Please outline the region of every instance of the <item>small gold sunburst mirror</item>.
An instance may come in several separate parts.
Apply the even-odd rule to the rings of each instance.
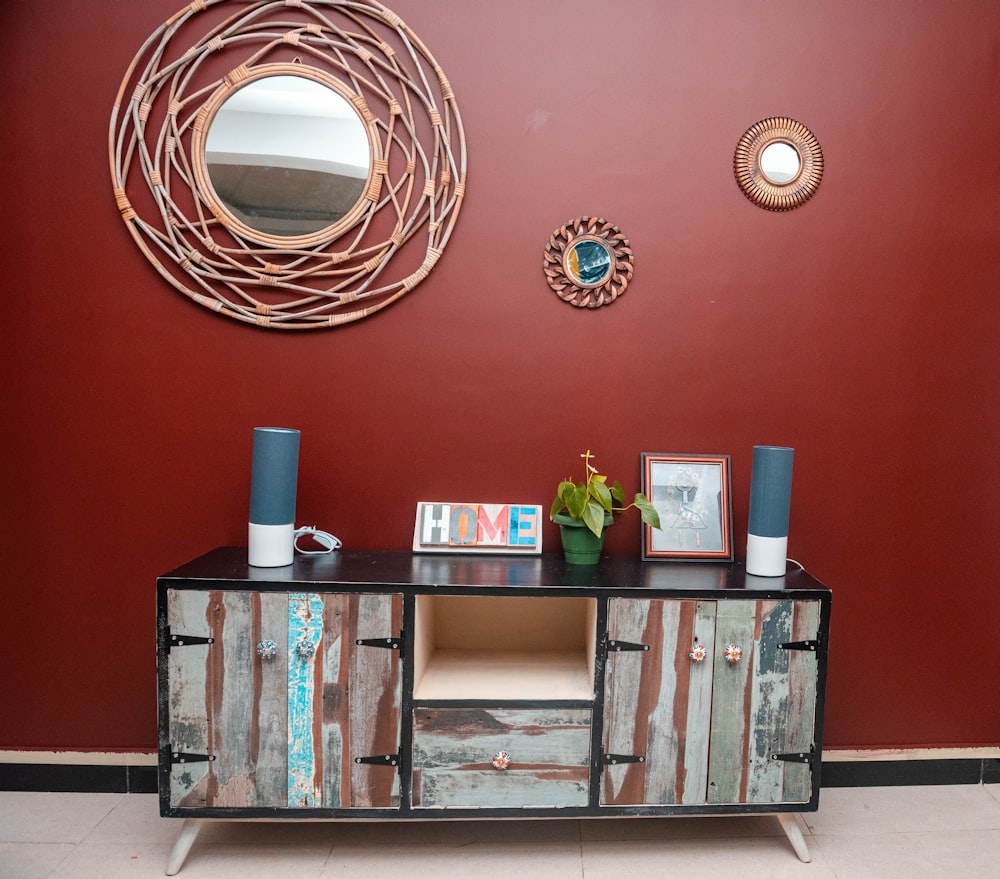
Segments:
[[[815,194],[823,175],[824,159],[818,139],[805,125],[787,117],[769,117],[758,122],[749,128],[739,140],[734,154],[734,172],[740,188],[749,200],[760,207],[774,211],[786,211],[799,207]]]

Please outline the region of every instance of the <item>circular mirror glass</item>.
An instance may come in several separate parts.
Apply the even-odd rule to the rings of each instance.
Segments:
[[[762,174],[773,184],[785,184],[795,179],[799,173],[801,166],[801,160],[798,152],[790,144],[782,142],[775,142],[767,146],[761,151],[760,160],[760,167]]]
[[[565,269],[572,282],[580,286],[596,286],[605,282],[612,271],[612,253],[604,242],[595,239],[585,238],[573,244],[566,252]]]
[[[371,170],[371,146],[366,128],[356,109],[338,92],[310,78],[288,75],[264,76],[238,89],[225,100],[210,123],[204,147],[208,176],[221,204],[242,224],[259,232],[286,238],[317,233],[337,222],[353,209],[366,190]]]

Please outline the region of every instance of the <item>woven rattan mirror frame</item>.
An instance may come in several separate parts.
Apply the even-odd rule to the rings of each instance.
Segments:
[[[118,207],[132,237],[163,278],[195,302],[227,317],[271,329],[312,329],[342,325],[376,313],[414,289],[433,269],[450,238],[465,195],[466,145],[459,110],[450,83],[428,49],[395,13],[371,0],[196,0],[159,27],[139,50],[124,76],[112,113],[109,135],[111,173]],[[372,172],[364,196],[346,217],[315,235],[285,239],[256,233],[239,223],[219,205],[204,168],[205,129],[224,97],[245,82],[279,70],[338,84],[367,127],[372,148]]]
[[[624,293],[633,275],[633,254],[629,241],[618,226],[600,217],[582,216],[553,231],[544,253],[543,268],[548,284],[561,299],[577,307],[591,309],[609,304]],[[594,241],[603,245],[610,257],[609,270],[599,283],[583,284],[567,267],[567,257],[579,242]]]
[[[772,211],[786,211],[799,207],[815,194],[821,181],[824,168],[824,158],[818,139],[805,125],[787,117],[769,117],[754,124],[740,138],[734,154],[734,171],[738,185],[749,200],[760,207]],[[777,143],[788,144],[799,156],[798,173],[787,182],[777,183],[767,177],[761,167],[761,156],[766,148]]]

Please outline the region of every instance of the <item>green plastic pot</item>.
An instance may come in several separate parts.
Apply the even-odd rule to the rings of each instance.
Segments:
[[[599,562],[603,549],[607,529],[613,522],[613,517],[609,514],[605,515],[604,527],[599,537],[594,535],[582,520],[575,519],[564,513],[559,513],[552,518],[560,527],[564,556],[567,563],[578,565],[594,565]]]

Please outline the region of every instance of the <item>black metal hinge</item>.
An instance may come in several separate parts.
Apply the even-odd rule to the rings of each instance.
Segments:
[[[214,638],[210,637],[180,635],[172,633],[168,628],[168,643],[167,647],[168,651],[175,647],[180,647],[205,644],[214,644]]]
[[[355,764],[398,766],[400,761],[400,755],[398,753],[387,755],[376,755],[364,757],[355,757]]]
[[[619,652],[640,652],[649,651],[649,645],[645,644],[613,640],[608,639],[605,647],[606,653]]]
[[[810,746],[809,752],[794,752],[778,754],[770,754],[768,758],[772,761],[776,761],[807,764],[812,764],[815,756],[814,751],[814,746]]]
[[[600,762],[602,766],[635,763],[645,763],[645,757],[640,755],[610,754],[606,753],[602,753]]]
[[[395,637],[367,639],[357,639],[355,643],[359,646],[365,646],[389,649],[395,650],[399,650],[402,656],[405,643],[404,634],[401,630],[399,635]]]
[[[181,763],[179,764],[206,762],[214,762],[216,758],[215,755],[189,753],[178,751],[171,751],[171,764]]]
[[[817,640],[803,640],[803,641],[780,643],[778,646],[779,649],[817,652],[820,642]]]

